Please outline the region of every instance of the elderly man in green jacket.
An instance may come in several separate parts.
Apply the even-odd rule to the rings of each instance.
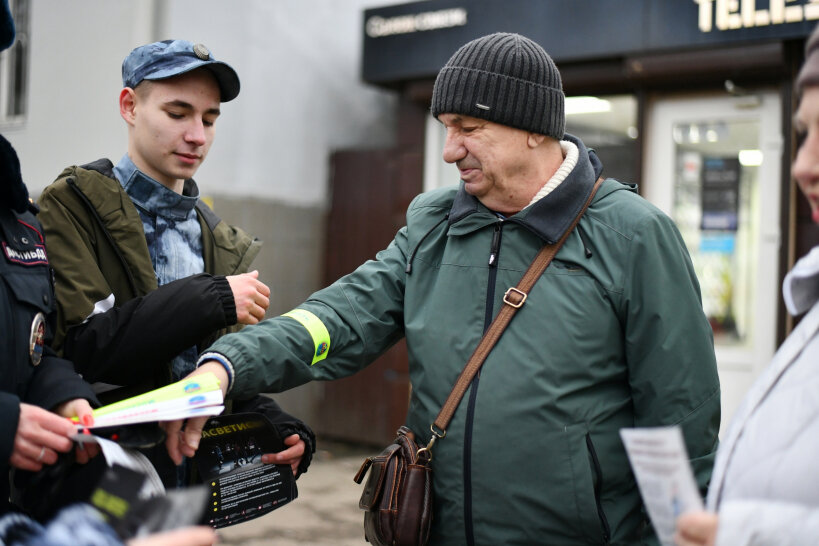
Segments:
[[[606,178],[589,207],[486,360],[434,451],[434,513],[430,544],[639,544],[653,539],[618,431],[623,427],[681,425],[699,486],[706,488],[717,444],[720,410],[720,394],[711,330],[702,310],[699,288],[686,248],[671,219],[637,195],[635,186]],[[222,338],[200,357],[197,373],[212,371],[223,378],[227,396],[246,396],[261,390],[282,391],[312,380],[333,380],[358,372],[403,336],[409,350],[412,396],[406,423],[425,444],[434,420],[464,364],[504,302],[504,292],[515,285],[543,245],[555,242],[566,232],[603,171],[599,159],[581,141],[565,132],[564,99],[559,72],[546,52],[531,40],[515,34],[492,34],[468,43],[458,50],[437,75],[431,111],[447,130],[444,159],[460,168],[461,184],[419,195],[408,208],[406,225],[377,257],[314,295],[292,312]],[[168,445],[173,457],[196,448],[198,423],[192,421],[178,444]]]

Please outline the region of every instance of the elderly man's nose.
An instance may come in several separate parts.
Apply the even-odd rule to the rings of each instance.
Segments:
[[[448,133],[444,146],[443,155],[444,162],[453,163],[461,159],[467,154],[461,138]]]

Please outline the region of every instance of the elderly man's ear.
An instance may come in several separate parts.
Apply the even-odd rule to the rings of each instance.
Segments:
[[[530,132],[528,136],[527,143],[530,148],[535,148],[539,146],[547,137],[542,134],[534,133]]]

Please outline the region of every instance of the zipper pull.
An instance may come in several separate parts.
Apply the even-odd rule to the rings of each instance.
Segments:
[[[501,222],[497,222],[499,223],[495,224],[488,263],[489,267],[496,267],[498,258],[499,250],[501,227]]]

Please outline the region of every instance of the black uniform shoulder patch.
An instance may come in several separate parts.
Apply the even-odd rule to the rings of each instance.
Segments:
[[[17,264],[28,266],[41,265],[48,265],[48,260],[42,235],[38,229],[18,218],[17,222],[21,227],[28,228],[23,230],[26,234],[15,237],[10,240],[2,240],[3,253],[7,261]]]

